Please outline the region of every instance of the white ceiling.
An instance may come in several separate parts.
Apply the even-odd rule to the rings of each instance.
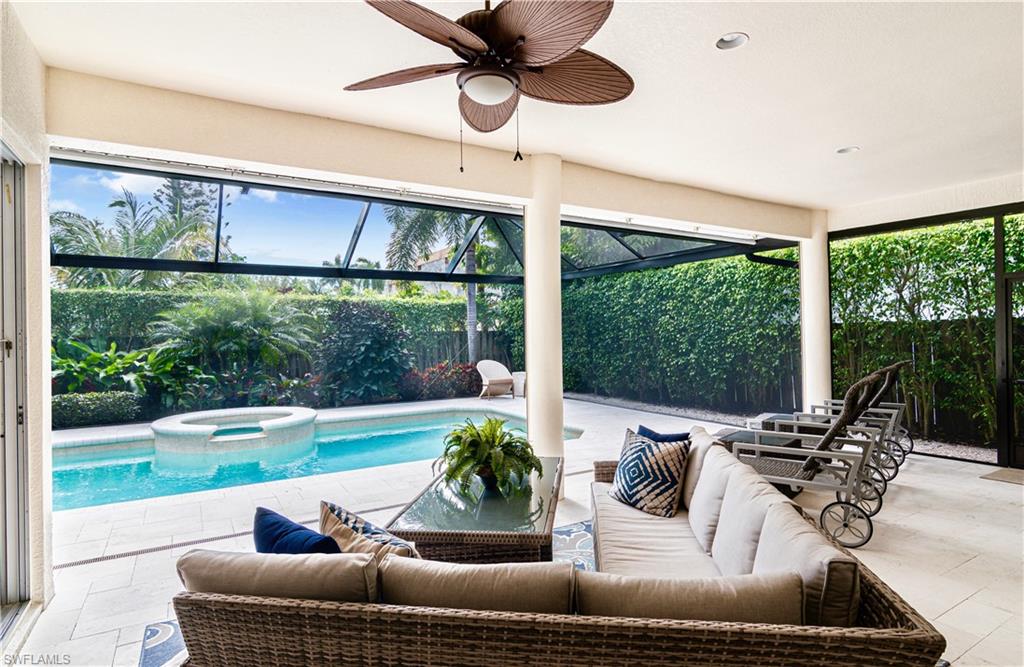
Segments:
[[[521,139],[524,152],[554,152],[569,160],[665,181],[685,183],[788,203],[835,208],[1019,172],[1024,162],[1024,69],[1022,3],[716,3],[619,2],[607,23],[587,46],[631,72],[637,89],[625,102],[603,107],[569,107],[522,99]],[[452,52],[413,33],[359,2],[299,3],[188,2],[78,3],[18,2],[15,9],[44,61],[52,66],[183,91],[453,139],[459,136],[454,76],[369,92],[342,92],[343,85],[380,73],[421,64],[455,61]],[[488,136],[465,129],[468,142],[514,150],[515,127],[512,123]],[[714,49],[715,39],[731,30],[749,32],[750,44],[733,52]],[[452,18],[483,4],[428,2],[432,8]],[[860,153],[839,157],[834,149],[853,143],[864,147]]]

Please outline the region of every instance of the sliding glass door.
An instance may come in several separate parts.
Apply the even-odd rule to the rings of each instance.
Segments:
[[[908,405],[907,424],[916,442],[915,452],[1001,465],[1024,466],[1024,205],[1020,203],[830,233],[833,383],[835,395],[842,395],[848,385],[870,370],[901,359],[912,362],[895,389],[895,397]]]
[[[22,215],[23,168],[4,150],[0,164],[0,284],[0,442],[2,446],[0,453],[0,637],[6,631],[15,617],[22,601],[28,598],[27,529],[27,466],[23,428],[23,418],[20,354],[24,337],[20,328],[22,299],[17,298],[21,284],[21,259],[18,252]]]
[[[1009,214],[997,215],[996,224],[997,341],[996,346],[998,443],[1000,464],[1016,467],[1024,467],[1024,213]]]

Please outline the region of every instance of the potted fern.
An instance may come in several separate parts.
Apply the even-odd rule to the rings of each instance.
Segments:
[[[542,463],[536,456],[528,440],[517,431],[505,428],[506,420],[488,417],[480,427],[468,418],[464,424],[447,434],[444,441],[444,451],[435,463],[435,467],[444,464],[446,468],[444,475],[447,481],[458,481],[463,492],[468,490],[474,475],[480,478],[485,488],[491,491],[497,490],[507,498],[534,470],[543,475]]]

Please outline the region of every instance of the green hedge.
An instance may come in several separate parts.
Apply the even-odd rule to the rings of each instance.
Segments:
[[[93,347],[106,347],[113,341],[120,349],[131,350],[149,345],[149,323],[158,319],[159,313],[179,307],[185,303],[199,299],[209,293],[184,291],[97,289],[76,289],[55,289],[51,291],[52,333],[54,339],[72,339],[91,343]],[[410,347],[425,343],[431,335],[441,332],[465,332],[466,305],[464,298],[408,297],[344,297],[321,295],[288,295],[281,295],[296,307],[313,315],[320,328],[348,304],[361,302],[375,304],[393,314],[408,331]],[[478,319],[485,330],[494,326],[494,309],[487,299],[478,299]]]
[[[922,435],[981,443],[992,442],[995,434],[995,330],[994,229],[991,219],[883,234],[833,242],[830,247],[831,261],[833,328],[833,390],[837,394],[867,370],[901,359],[913,360],[913,372],[904,373],[901,398],[910,398],[912,429]],[[1024,256],[1024,239],[1007,223],[1007,258]]]
[[[142,413],[143,396],[129,392],[118,391],[54,395],[52,399],[52,427],[58,429],[107,424],[118,424],[136,421]]]
[[[795,269],[753,263],[741,256],[574,281],[562,285],[564,389],[668,404],[748,411],[790,406],[799,401],[799,278]],[[523,305],[521,296],[511,292],[501,303],[505,332],[511,338],[514,363],[523,362]],[[795,249],[775,253],[780,257],[795,258]]]

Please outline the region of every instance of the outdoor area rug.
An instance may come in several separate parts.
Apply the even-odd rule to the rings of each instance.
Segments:
[[[145,628],[143,644],[139,663],[139,667],[179,667],[188,657],[178,623],[174,620],[168,620],[163,622],[151,624]],[[553,560],[559,562],[571,561],[578,570],[594,570],[594,562],[592,524],[590,520],[555,528],[553,532]]]
[[[185,662],[188,657],[180,630],[176,619],[148,625],[145,629],[141,654],[139,663],[140,667],[177,667]]]
[[[992,480],[1024,485],[1024,470],[1008,468],[1004,468],[988,474],[980,476],[984,479]]]

